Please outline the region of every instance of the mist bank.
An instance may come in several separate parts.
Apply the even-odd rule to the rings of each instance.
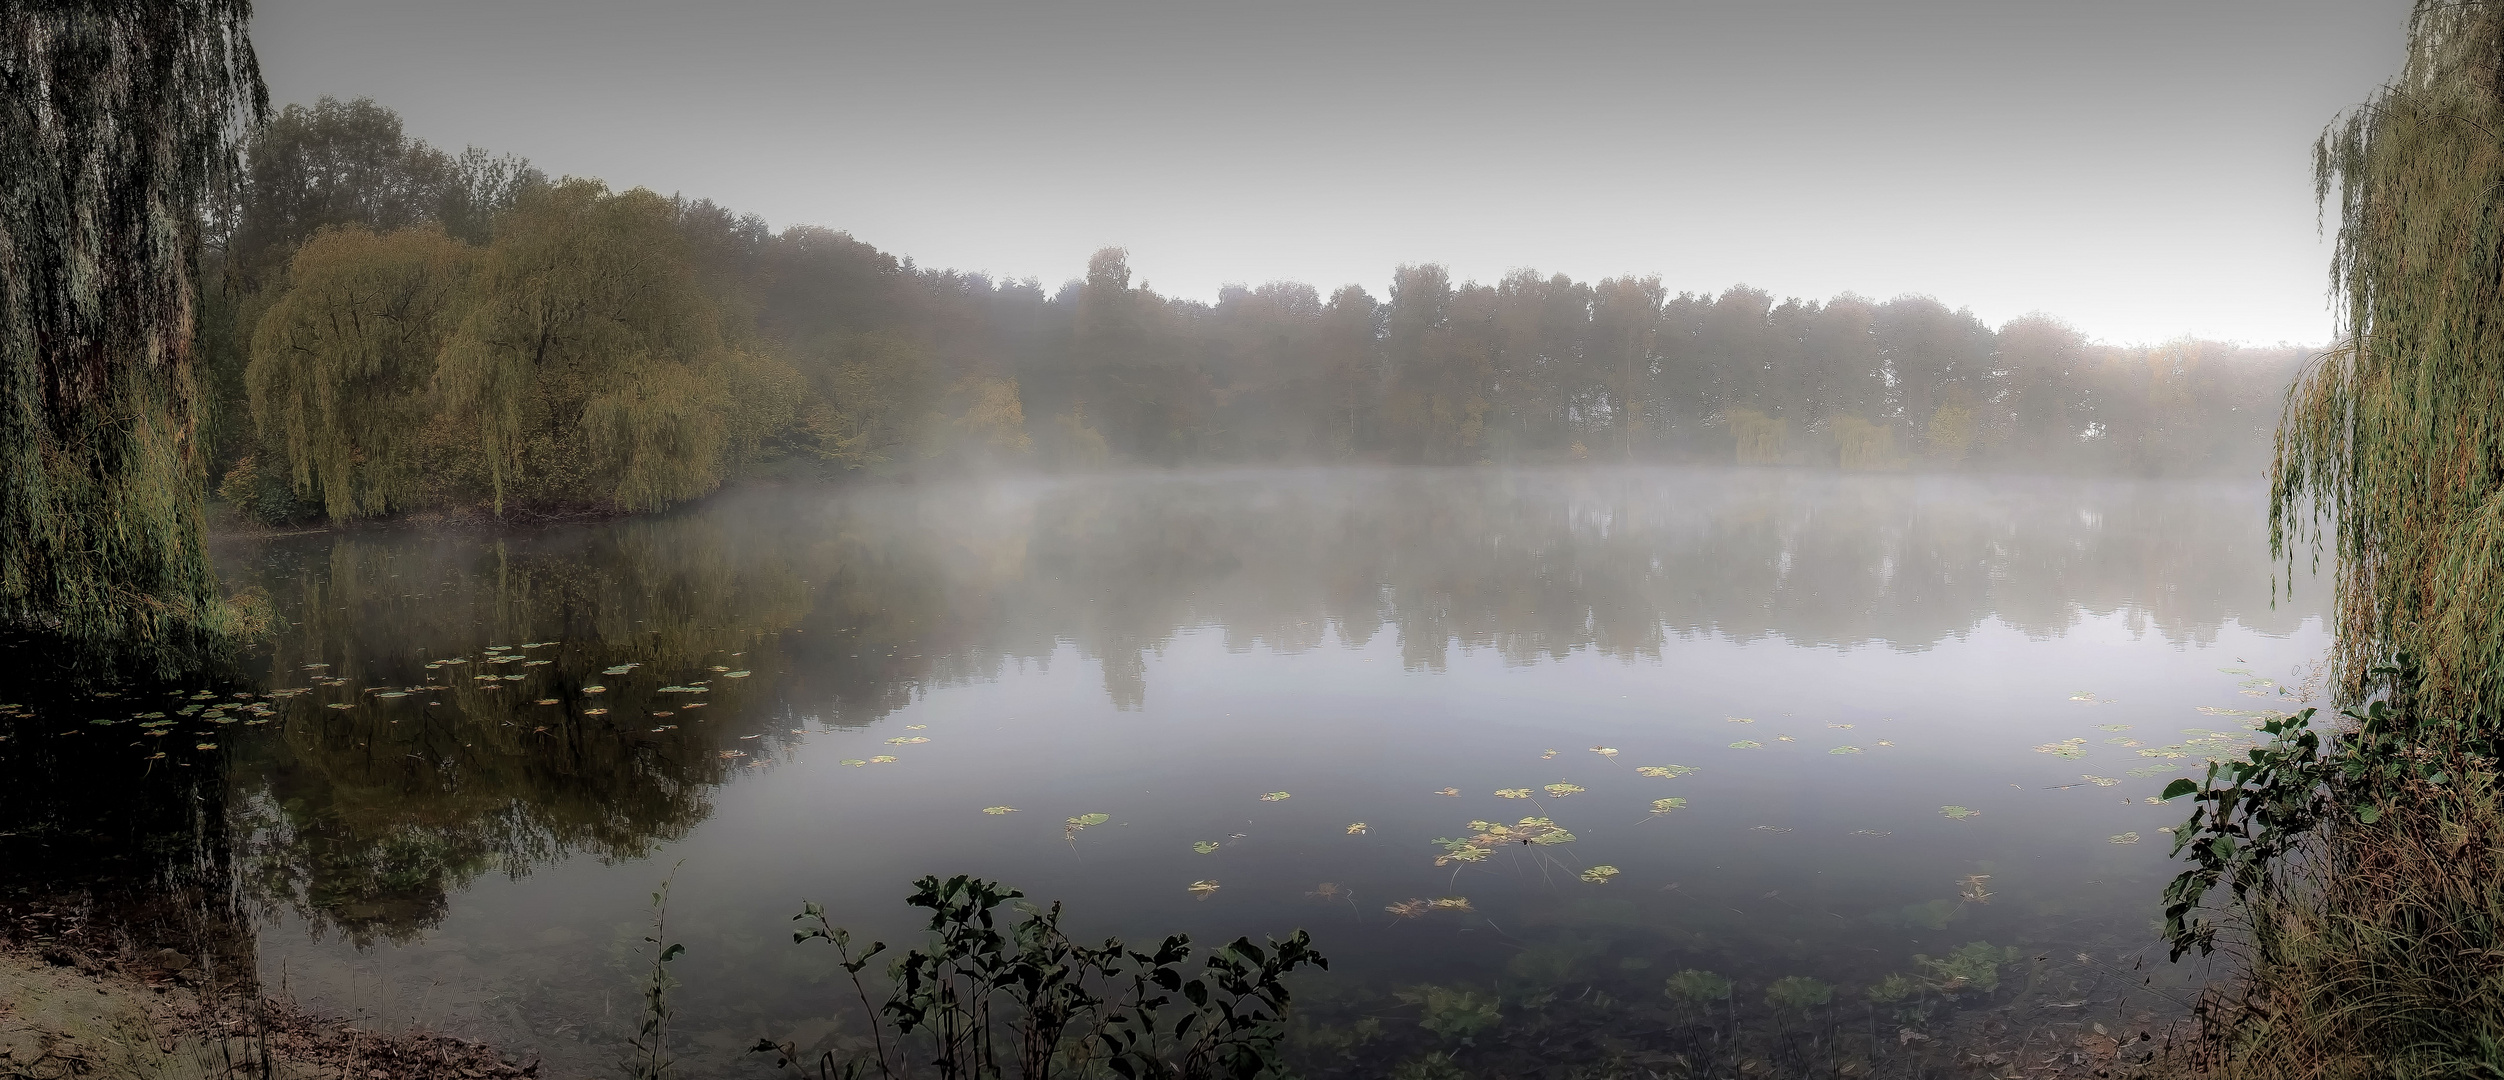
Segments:
[[[2145,475],[2259,473],[2284,389],[2309,352],[2185,340],[2150,346],[2103,346],[2047,314],[1992,327],[1931,297],[1784,299],[1741,285],[1713,294],[1670,291],[1656,276],[1583,282],[1521,270],[1493,283],[1459,282],[1434,264],[1397,267],[1383,299],[1354,284],[1329,292],[1291,281],[1225,289],[1214,303],[1164,296],[1133,276],[1121,249],[1096,252],[1085,277],[1053,287],[919,265],[838,232],[804,225],[780,230],[707,201],[544,177],[520,158],[446,153],[407,138],[387,108],[330,100],[282,111],[248,146],[245,184],[214,230],[200,332],[212,485],[247,513],[269,522],[449,513],[623,512],[668,506],[755,472],[914,476],[979,470],[1341,461],[1407,463],[1740,462],[1883,470],[2019,469]]]

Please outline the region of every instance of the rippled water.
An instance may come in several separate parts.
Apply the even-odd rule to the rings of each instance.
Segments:
[[[1163,474],[981,484],[745,490],[666,517],[526,530],[323,534],[226,545],[223,572],[269,589],[287,623],[245,693],[284,691],[267,716],[169,717],[189,767],[216,770],[234,872],[252,903],[258,968],[311,1005],[485,1036],[586,1071],[615,1060],[637,1000],[632,976],[656,884],[669,876],[682,1057],[691,1075],[762,1075],[770,1062],[742,1053],[760,1034],[826,1044],[862,1030],[825,955],[791,944],[788,919],[807,898],[872,937],[910,938],[902,897],[919,874],[976,873],[1066,902],[1082,932],[1222,938],[1309,927],[1333,969],[1307,984],[1296,1052],[1309,1075],[1438,1075],[1420,1061],[1504,1075],[1516,1060],[1670,1061],[1700,1038],[1661,989],[1671,972],[1701,968],[1736,980],[1730,1024],[1776,1031],[1793,1021],[1761,1000],[1773,979],[1803,975],[1836,988],[1818,1023],[1886,1034],[1980,1017],[2171,1016],[2196,971],[2167,967],[2151,933],[2176,808],[2146,798],[2246,736],[2251,712],[2280,708],[2325,644],[2312,589],[2273,604],[2259,493],[2236,485],[1876,477],[1773,471],[1319,471]],[[1534,815],[1576,837],[1438,865],[1444,845]],[[2014,951],[1988,993],[1929,963],[1976,942]],[[1466,1041],[1418,1024],[1465,992],[1496,1007]],[[1867,1004],[1862,992],[1895,973],[1930,984],[1916,1003]],[[1469,909],[1386,910],[1456,896]]]

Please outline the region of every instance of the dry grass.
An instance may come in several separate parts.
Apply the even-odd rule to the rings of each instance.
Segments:
[[[2242,980],[2202,1005],[2203,1043],[2188,1064],[2193,1075],[2276,1080],[2342,1080],[2370,1077],[2504,1077],[2504,833],[2504,810],[2491,766],[2451,772],[2460,779],[2445,786],[2415,783],[2386,798],[2378,822],[2343,821],[2319,839],[2278,899],[2244,913],[2249,966]]]

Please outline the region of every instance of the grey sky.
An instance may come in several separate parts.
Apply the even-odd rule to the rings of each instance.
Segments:
[[[2408,0],[1773,0],[1689,3],[934,0],[912,3],[607,0],[260,0],[254,33],[275,100],[370,96],[402,113],[415,137],[523,154],[550,171],[710,198],[782,225],[824,224],[925,264],[1061,282],[1101,245],[1128,246],[1137,272],[1163,293],[1209,299],[1223,282],[1359,283],[1381,296],[1394,265],[1434,260],[1481,281],[1521,266],[1583,278],[1659,273],[1673,290],[1712,291],[1742,281],[1785,295],[1929,293],[1995,322],[2045,309],[2108,341],[2152,341],[2188,333],[2258,342],[2324,340],[2330,328],[2309,170],[2310,141],[2325,122],[2397,71]]]

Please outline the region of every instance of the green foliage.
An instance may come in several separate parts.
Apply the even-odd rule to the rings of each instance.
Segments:
[[[1891,973],[1865,990],[1864,995],[1869,1002],[1880,1005],[1892,1005],[1901,1003],[1920,994],[1923,988],[1921,983],[1901,973]]]
[[[1806,976],[1788,976],[1771,983],[1764,998],[1767,1004],[1779,1010],[1799,1011],[1804,1012],[1827,1003],[1832,999],[1833,986]]]
[[[1469,1045],[1480,1034],[1492,1029],[1501,1023],[1500,1003],[1492,996],[1481,998],[1476,991],[1429,984],[1399,992],[1399,1000],[1418,1006],[1420,1011],[1419,1026],[1446,1041]]]
[[[193,339],[200,295],[193,279],[202,219],[231,181],[240,125],[258,121],[267,102],[247,33],[249,6],[241,0],[164,0],[146,5],[14,4],[0,15],[0,54],[10,58],[0,108],[0,174],[9,178],[0,205],[0,501],[0,622],[35,624],[85,642],[180,650],[215,639],[232,618],[216,596],[203,547],[204,467]]]
[[[1986,942],[1974,941],[1936,959],[1916,954],[1915,963],[1928,970],[1931,987],[1947,993],[1974,992],[1988,994],[1998,990],[2001,967],[2023,957],[2018,949],[1992,946]]]
[[[284,452],[292,494],[319,504],[333,521],[375,516],[421,503],[425,486],[446,464],[432,399],[436,360],[474,252],[437,231],[415,228],[385,235],[352,225],[322,233],[298,250],[289,270],[294,285],[263,315],[255,332],[246,383],[262,445]],[[259,468],[255,459],[246,463],[247,476]]]
[[[2395,688],[2373,678],[2405,653],[2424,667],[2416,691],[2434,713],[2487,724],[2504,712],[2504,495],[2504,342],[2504,143],[2496,71],[2504,59],[2504,12],[2491,5],[2419,1],[2410,16],[2408,61],[2399,77],[2324,133],[2314,151],[2318,191],[2340,214],[2331,278],[2344,336],[2288,393],[2273,472],[2272,541],[2292,566],[2296,548],[2334,555],[2337,622],[2334,657],[2346,701]]]
[[[1718,974],[1698,969],[1685,969],[1670,977],[1667,982],[1665,991],[1670,998],[1687,1004],[1699,1006],[1730,999],[1733,987],[1731,981]]]
[[[1291,997],[1283,978],[1301,967],[1328,968],[1302,930],[1265,948],[1242,938],[1204,957],[1199,977],[1185,977],[1193,951],[1187,936],[1171,935],[1151,951],[1131,950],[1114,938],[1094,947],[1071,940],[1060,927],[1061,905],[1024,909],[1025,918],[1004,929],[997,909],[1023,894],[993,882],[962,876],[921,878],[907,903],[931,911],[926,944],[890,964],[888,997],[873,1009],[861,973],[886,946],[875,942],[855,955],[852,937],[815,904],[804,905],[795,941],[824,940],[834,947],[864,1009],[873,1011],[874,1045],[866,1056],[823,1051],[812,1064],[820,1078],[912,1075],[916,1040],[941,1076],[1001,1077],[1013,1059],[1024,1077],[1044,1077],[1057,1067],[1092,1075],[1189,1080],[1280,1075],[1279,1053]],[[754,1052],[776,1054],[779,1067],[799,1067],[805,1054],[796,1044],[759,1040]]]
[[[667,965],[685,952],[685,945],[667,941],[666,920],[670,881],[665,879],[658,891],[651,895],[652,932],[642,940],[650,946],[652,960],[648,973],[641,979],[642,1010],[637,1032],[628,1041],[634,1053],[626,1063],[632,1080],[669,1080],[677,1075],[675,1063],[668,1050],[668,1023],[672,1014],[666,995],[678,984],[668,973]]]

